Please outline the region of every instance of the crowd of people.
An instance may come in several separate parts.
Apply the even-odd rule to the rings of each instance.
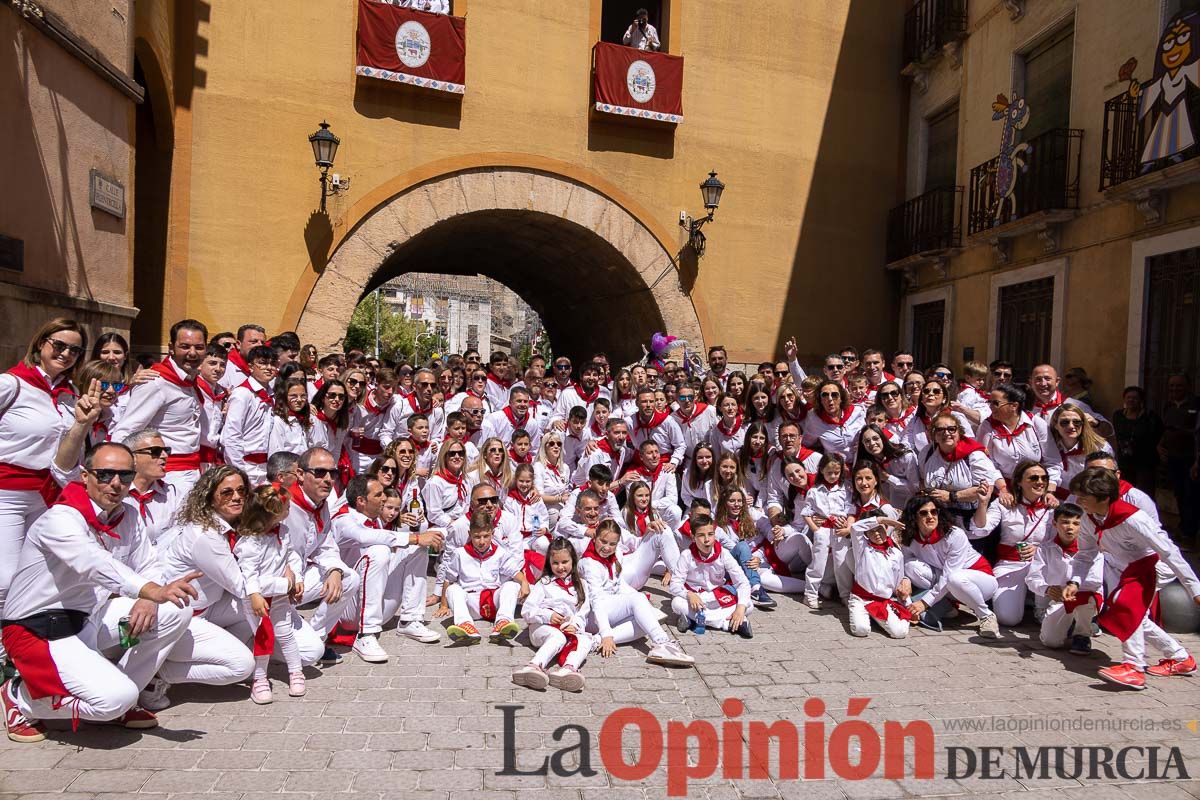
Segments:
[[[938,632],[950,618],[972,615],[983,638],[1033,617],[1045,645],[1085,656],[1100,629],[1122,641],[1122,661],[1098,672],[1108,682],[1141,690],[1147,678],[1194,674],[1196,661],[1153,618],[1156,592],[1174,580],[1200,605],[1200,581],[1160,523],[1153,496],[1126,480],[1122,428],[1146,413],[1127,402],[1115,425],[1078,397],[1063,392],[1054,366],[1033,365],[1027,384],[1015,384],[1012,364],[915,365],[911,354],[846,348],[825,358],[819,375],[806,374],[789,339],[783,359],[750,373],[730,369],[723,347],[710,348],[708,368],[681,360],[613,367],[603,352],[576,366],[570,358],[466,353],[415,365],[348,353],[319,353],[289,331],[270,336],[258,324],[215,334],[190,318],[172,325],[165,359],[139,364],[120,334],[106,333],[91,348],[82,325],[63,317],[47,322],[30,341],[25,357],[0,378],[0,615],[6,680],[0,689],[9,739],[39,742],[49,719],[152,728],[176,684],[248,684],[251,702],[271,703],[270,663],[282,664],[289,696],[305,695],[305,667],[333,668],[349,655],[374,664],[389,660],[380,638],[389,626],[412,647],[490,642],[511,647],[524,627],[531,656],[511,677],[518,686],[582,691],[586,659],[647,638],[649,662],[678,668],[694,664],[674,633],[720,631],[752,640],[751,615],[777,606],[780,592],[814,609],[836,600],[846,606],[850,634],[905,637],[913,624]],[[1196,422],[1180,411],[1175,425],[1191,424],[1191,480],[1195,480]],[[644,590],[654,579],[671,597],[661,609]],[[1162,652],[1148,666],[1146,643]]]

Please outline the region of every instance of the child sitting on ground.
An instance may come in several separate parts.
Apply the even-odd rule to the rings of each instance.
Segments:
[[[539,649],[527,664],[514,671],[512,679],[515,684],[539,690],[545,689],[547,685],[573,692],[582,690],[586,681],[579,670],[591,649],[594,637],[583,630],[591,607],[579,572],[577,552],[568,540],[560,537],[551,543],[546,555],[546,564],[542,576],[534,583],[522,609],[522,616],[528,626],[530,642]],[[557,660],[556,666],[547,670],[552,660]]]
[[[1049,648],[1062,648],[1070,635],[1070,653],[1078,655],[1088,655],[1091,651],[1092,621],[1096,614],[1100,603],[1103,577],[1103,558],[1096,558],[1073,599],[1068,603],[1063,601],[1063,589],[1070,579],[1073,559],[1079,548],[1078,540],[1082,527],[1083,509],[1073,503],[1062,503],[1053,511],[1053,527],[1056,535],[1046,537],[1036,549],[1025,578],[1028,589],[1039,597],[1044,597],[1050,602],[1041,623],[1040,640]]]
[[[517,602],[529,593],[529,585],[522,571],[525,563],[509,548],[500,546],[493,542],[493,519],[481,508],[471,518],[467,543],[453,552],[447,563],[440,607],[434,613],[434,617],[443,617],[452,612],[454,621],[447,631],[454,642],[478,643],[482,637],[474,622],[476,617],[495,622],[489,638],[494,643],[510,640],[519,633],[519,625],[513,621]]]
[[[733,632],[747,639],[752,638],[752,631],[747,616],[751,606],[751,591],[750,582],[732,554],[717,542],[716,527],[711,517],[704,515],[692,519],[692,545],[682,552],[672,574],[670,591],[673,596],[672,609],[678,616],[678,628],[683,632],[690,628],[701,634],[705,627]]]

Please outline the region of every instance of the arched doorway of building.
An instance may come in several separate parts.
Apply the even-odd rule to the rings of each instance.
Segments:
[[[337,245],[305,297],[293,297],[293,308],[301,303],[296,327],[301,337],[323,351],[338,348],[353,309],[362,297],[391,278],[410,272],[486,275],[512,288],[541,315],[556,352],[583,358],[603,348],[615,363],[629,363],[641,356],[641,346],[657,330],[687,339],[695,350],[704,346],[700,322],[666,244],[621,203],[585,182],[543,170],[517,167],[477,167],[440,175],[405,189],[371,208]]]

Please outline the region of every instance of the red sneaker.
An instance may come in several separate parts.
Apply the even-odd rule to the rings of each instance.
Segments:
[[[1183,659],[1161,659],[1157,666],[1147,667],[1146,673],[1157,677],[1190,676],[1197,672],[1197,665],[1193,656],[1189,655]]]
[[[1097,674],[1104,681],[1137,690],[1145,690],[1145,675],[1130,664],[1123,663],[1115,666],[1100,669]]]
[[[0,701],[4,714],[8,738],[12,741],[22,743],[31,743],[45,740],[45,728],[39,721],[30,719],[21,712],[12,694],[13,684],[11,680],[0,686]]]
[[[138,706],[135,706],[130,709],[121,717],[112,721],[112,724],[120,725],[128,729],[148,729],[158,727],[158,721],[155,714]]]

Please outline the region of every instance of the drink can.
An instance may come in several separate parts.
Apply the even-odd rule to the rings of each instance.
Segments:
[[[140,640],[136,637],[132,636],[130,632],[131,626],[131,622],[129,617],[122,617],[119,621],[118,625],[119,639],[119,644],[121,648],[128,649],[139,644]]]

